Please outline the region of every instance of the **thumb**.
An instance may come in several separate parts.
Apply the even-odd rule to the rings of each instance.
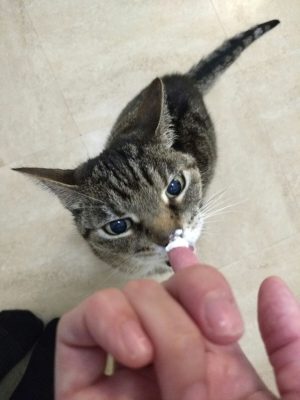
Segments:
[[[283,281],[276,277],[272,277],[265,280],[260,287],[258,302],[258,315],[261,334],[271,363],[274,369],[278,388],[280,393],[284,400],[293,400],[300,399],[300,306],[295,297]]]

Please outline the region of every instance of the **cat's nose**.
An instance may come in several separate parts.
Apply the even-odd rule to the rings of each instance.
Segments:
[[[176,229],[182,229],[181,224],[179,219],[175,217],[169,209],[165,208],[161,208],[157,213],[152,219],[148,221],[147,228],[153,242],[161,246],[166,246],[169,242],[169,238],[171,234],[175,232]]]
[[[169,235],[165,234],[161,234],[163,235],[153,235],[152,238],[153,242],[158,245],[161,246],[166,247],[169,242]]]

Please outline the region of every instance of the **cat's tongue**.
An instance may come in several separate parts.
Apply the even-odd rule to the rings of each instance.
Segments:
[[[175,272],[181,269],[187,268],[187,267],[199,264],[199,261],[197,257],[193,251],[192,248],[188,247],[175,247],[168,250],[170,251],[167,250],[168,257],[172,268]]]

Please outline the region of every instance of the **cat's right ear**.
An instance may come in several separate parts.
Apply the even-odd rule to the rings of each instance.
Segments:
[[[24,173],[29,175],[40,183],[45,187],[49,188],[52,192],[56,194],[65,207],[71,211],[77,208],[81,195],[78,191],[78,182],[76,182],[75,170],[52,169],[44,168],[37,168],[26,167],[22,168],[13,168],[13,170],[19,172]]]
[[[156,78],[149,86],[145,88],[142,94],[142,99],[137,111],[135,122],[136,126],[142,131],[145,139],[157,143],[171,147],[174,141],[174,132],[171,126],[171,118],[168,110],[166,94],[164,83],[160,78]]]

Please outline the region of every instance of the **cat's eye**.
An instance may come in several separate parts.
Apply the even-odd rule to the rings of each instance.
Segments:
[[[103,228],[106,233],[110,235],[119,235],[124,233],[129,230],[132,225],[132,222],[130,218],[123,218],[125,219],[120,219],[112,221],[106,224]]]
[[[185,186],[185,180],[183,176],[184,175],[176,175],[169,184],[166,191],[168,197],[173,198],[178,196],[183,190]]]

